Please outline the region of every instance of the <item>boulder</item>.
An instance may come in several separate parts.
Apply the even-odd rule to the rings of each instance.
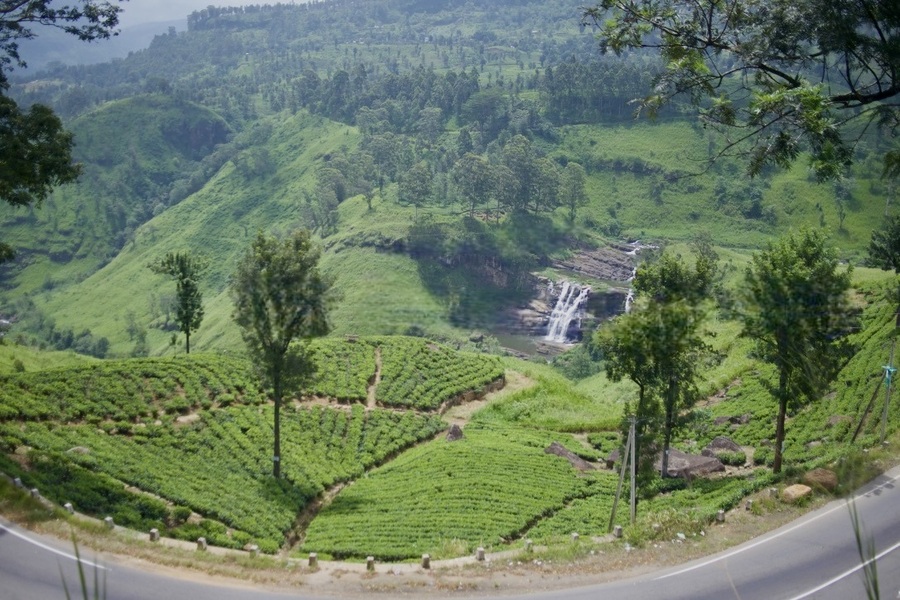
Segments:
[[[607,457],[605,462],[608,469],[613,469],[615,465],[620,459],[620,449],[614,449]]]
[[[741,452],[742,448],[730,438],[723,436],[717,436],[704,448],[703,455],[706,456],[712,456],[717,452],[721,452],[725,451],[730,452]],[[712,454],[707,454],[706,451],[712,452]]]
[[[809,496],[812,494],[812,488],[806,485],[800,484],[794,484],[784,489],[781,494],[782,500],[788,503],[793,503]]]
[[[453,424],[450,428],[447,434],[446,439],[451,442],[459,440],[464,437],[462,429],[457,424]]]
[[[692,455],[673,449],[669,449],[668,472],[668,477],[678,477],[689,478],[698,475],[703,475],[715,472],[721,472],[725,471],[725,466],[721,461],[714,457]],[[655,465],[657,472],[661,470],[662,458],[661,453],[657,459]]]
[[[828,491],[833,492],[837,488],[838,480],[836,473],[828,469],[821,468],[817,468],[805,474],[803,478],[804,483],[814,488],[819,487]]]
[[[545,453],[552,454],[565,458],[572,464],[572,466],[581,471],[595,470],[595,466],[589,462],[578,456],[557,442],[553,442],[550,446],[545,449]]]
[[[829,417],[826,423],[826,428],[832,428],[841,423],[847,422],[851,421],[850,417],[843,415],[833,415]]]

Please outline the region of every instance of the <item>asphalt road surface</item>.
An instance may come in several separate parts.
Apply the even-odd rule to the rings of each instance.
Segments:
[[[849,600],[866,598],[862,568],[846,501],[836,501],[781,528],[725,552],[642,577],[600,585],[520,596],[531,599],[589,600],[602,599],[781,600]],[[81,596],[75,559],[71,544],[25,532],[0,519],[0,600],[49,600],[66,597],[62,582],[67,581],[72,598]],[[90,555],[82,557],[91,590],[95,573],[104,582],[108,600],[188,599],[193,600],[295,599],[308,600],[318,598],[308,593],[279,594],[251,588],[219,587],[135,570],[101,558],[95,566]],[[896,468],[862,488],[854,499],[866,538],[874,542],[881,600],[900,598],[900,468]]]

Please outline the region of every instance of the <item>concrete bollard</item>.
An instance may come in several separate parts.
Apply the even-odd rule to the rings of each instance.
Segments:
[[[207,541],[205,537],[201,537],[197,539],[197,550],[200,551],[206,551],[208,547]]]
[[[752,510],[753,502],[753,500],[751,499],[747,499],[745,507],[747,511],[748,511]]]
[[[318,564],[317,553],[313,552],[312,551],[309,555],[308,562],[308,566],[311,568],[317,568]]]
[[[530,539],[526,539],[525,542],[525,551],[529,553],[533,551],[533,541]]]
[[[258,545],[254,544],[249,546],[249,551],[250,555],[254,557],[258,557],[260,552],[259,547]]]
[[[485,551],[483,547],[479,547],[476,549],[476,553],[475,557],[477,561],[484,561],[485,559]]]
[[[110,516],[108,516],[104,518],[104,522],[107,528],[109,529],[113,529],[115,525],[114,522],[113,518]]]
[[[366,561],[366,570],[371,572],[375,570],[375,560],[373,556],[367,556]]]
[[[15,487],[19,488],[23,488],[24,486],[21,480],[21,478],[17,477],[14,479],[14,483]]]
[[[149,536],[149,540],[152,542],[158,542],[160,538],[159,532],[157,528],[152,528],[150,531]]]
[[[623,531],[622,526],[618,525],[615,525],[613,530],[613,534],[615,538],[621,538],[623,535]]]
[[[769,496],[772,498],[778,498],[779,493],[778,492],[778,488],[774,487],[770,487],[772,488],[769,488]]]
[[[721,509],[717,511],[716,518],[716,522],[720,523],[724,523],[725,519],[725,511]]]
[[[423,569],[429,569],[431,568],[430,561],[430,555],[428,554],[423,554],[422,556],[422,560],[421,565]]]
[[[40,495],[38,488],[32,488],[30,491],[30,493],[31,497],[36,498],[38,498]]]
[[[74,514],[74,508],[73,506],[70,502],[66,502],[68,503],[65,503],[63,508],[70,514]]]
[[[571,534],[571,538],[573,542],[573,543],[577,543],[579,540],[580,535],[576,532],[574,532]]]

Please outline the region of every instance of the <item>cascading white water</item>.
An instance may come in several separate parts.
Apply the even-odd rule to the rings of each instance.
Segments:
[[[551,342],[560,343],[565,343],[569,327],[572,321],[580,315],[582,308],[592,290],[587,286],[583,287],[563,281],[559,296],[551,314],[546,335],[544,339]]]
[[[629,288],[625,299],[624,312],[628,314],[631,310],[634,300],[634,292],[633,288]],[[629,282],[633,282],[636,276],[637,272],[636,266],[632,271],[632,275],[625,281]]]

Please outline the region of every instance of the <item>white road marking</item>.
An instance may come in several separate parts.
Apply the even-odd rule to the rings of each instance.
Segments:
[[[900,547],[900,541],[897,544],[883,551],[874,557],[839,575],[813,589],[792,598],[789,600],[800,600],[820,591],[848,576],[862,569],[870,563],[879,559]]]
[[[811,518],[796,524],[775,534],[760,539],[755,542],[686,568],[654,578],[654,580],[660,580],[690,572],[729,558],[773,540],[815,521],[837,510],[845,508],[845,504],[837,504],[837,505]],[[900,475],[897,475],[877,486],[858,496],[866,496],[887,486],[897,481]]]
[[[55,554],[59,555],[74,561],[78,561],[87,566],[102,570],[108,570],[107,568],[101,565],[94,563],[83,558],[80,559],[74,555],[58,550],[22,534],[1,524],[0,525],[0,529],[1,529],[31,544]]]

